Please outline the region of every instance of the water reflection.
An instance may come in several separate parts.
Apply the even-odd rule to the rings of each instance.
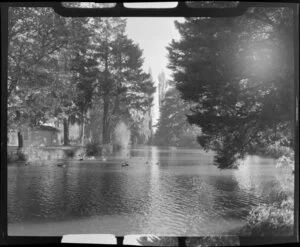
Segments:
[[[241,224],[251,205],[256,205],[261,202],[267,201],[266,189],[270,192],[270,183],[274,183],[271,189],[276,190],[276,170],[273,160],[264,159],[256,157],[247,159],[240,170],[221,171],[212,165],[212,154],[190,149],[178,149],[151,147],[142,147],[129,150],[122,150],[109,158],[107,162],[96,160],[69,163],[66,168],[60,168],[53,164],[38,166],[21,166],[16,164],[8,167],[8,209],[9,231],[10,235],[19,235],[18,223],[32,235],[37,229],[45,235],[52,233],[59,235],[67,233],[68,225],[72,224],[73,232],[90,233],[95,229],[104,233],[110,233],[123,235],[130,234],[190,235],[222,234],[239,224]],[[130,164],[127,168],[120,165],[123,159],[127,159]],[[50,230],[45,226],[50,224],[56,227]]]
[[[238,181],[238,185],[240,189],[244,194],[248,194],[250,196],[254,196],[260,200],[264,202],[271,202],[274,193],[275,195],[280,189],[278,175],[282,176],[280,169],[275,168],[275,160],[271,159],[263,159],[257,156],[248,156],[238,170],[234,172],[235,179]],[[254,198],[248,201],[255,203]]]

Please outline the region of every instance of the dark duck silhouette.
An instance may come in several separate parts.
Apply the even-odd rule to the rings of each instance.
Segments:
[[[126,162],[123,162],[121,166],[124,167],[128,166],[130,165]]]
[[[60,163],[56,165],[59,167],[63,167],[63,168],[67,166],[65,163]]]
[[[86,154],[85,153],[81,153],[79,159],[79,161],[82,161],[86,159]]]

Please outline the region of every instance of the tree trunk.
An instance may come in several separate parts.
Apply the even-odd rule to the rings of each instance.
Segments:
[[[83,119],[82,126],[82,132],[81,141],[82,147],[84,145],[85,133],[85,123]]]
[[[85,119],[84,112],[82,112],[81,123],[80,128],[80,132],[79,139],[82,146],[84,145],[85,131]]]
[[[79,131],[78,144],[82,144],[83,130],[83,122],[81,122],[80,125]]]
[[[104,99],[103,117],[103,127],[102,132],[103,144],[108,144],[110,141],[109,125],[109,121],[108,116],[109,118],[109,111],[108,113],[109,107],[109,100],[107,96],[105,96]]]
[[[105,92],[103,99],[103,121],[102,138],[103,144],[109,144],[110,140],[109,125],[109,90],[111,85],[109,85],[108,78],[108,46],[106,47],[105,62],[105,87],[106,87],[104,92]]]
[[[180,246],[185,247],[186,245],[186,237],[179,237],[177,238],[178,240],[178,246]]]
[[[67,146],[69,145],[69,122],[67,118],[65,118],[63,119],[64,133],[64,144],[62,145]]]
[[[18,150],[21,150],[23,147],[23,137],[20,131],[18,133]]]

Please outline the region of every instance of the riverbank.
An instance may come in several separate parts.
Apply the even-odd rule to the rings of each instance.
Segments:
[[[26,147],[21,150],[18,150],[17,147],[8,147],[8,163],[27,161],[33,162],[34,161],[40,161],[59,160],[68,159],[72,158],[77,159],[82,156],[83,153],[85,153],[85,147],[79,146],[56,146],[50,147]]]
[[[75,159],[73,160],[83,159],[86,157],[101,157],[108,156],[112,155],[115,150],[121,149],[118,147],[111,144],[90,143],[85,146],[75,145],[69,146],[31,146],[25,147],[19,150],[17,146],[7,146],[7,157],[8,163],[23,161],[37,161],[56,160],[69,159],[67,160]]]
[[[229,233],[232,234],[250,236],[292,236],[294,231],[294,195],[294,163],[293,154],[291,151],[277,159],[276,166],[277,169],[281,169],[281,173],[278,179],[280,187],[278,189],[273,195],[270,203],[263,203],[252,207],[246,219],[246,224],[241,228],[234,229]]]

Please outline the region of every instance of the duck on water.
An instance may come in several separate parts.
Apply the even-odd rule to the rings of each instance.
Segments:
[[[65,168],[67,165],[64,163],[60,163],[56,165],[58,166],[56,167],[61,167]]]
[[[129,164],[125,161],[120,165],[123,167],[129,166]]]

